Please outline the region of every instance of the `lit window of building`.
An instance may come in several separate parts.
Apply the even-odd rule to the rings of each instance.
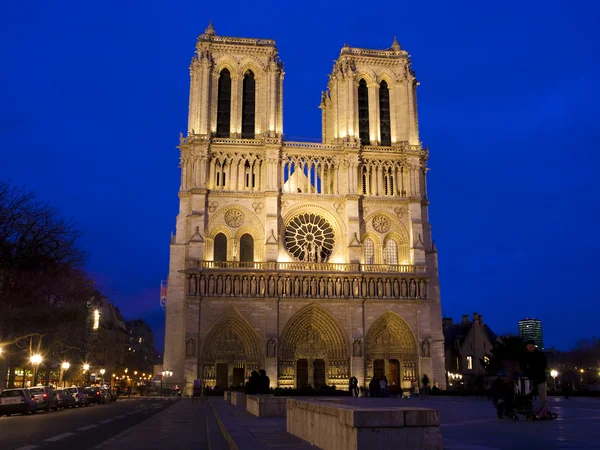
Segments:
[[[467,370],[473,370],[473,357],[471,356],[467,356]]]

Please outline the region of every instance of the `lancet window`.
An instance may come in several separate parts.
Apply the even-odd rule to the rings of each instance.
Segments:
[[[385,263],[391,265],[398,265],[398,245],[394,239],[388,239],[385,245],[385,249],[384,253],[385,257]]]
[[[375,247],[373,242],[370,238],[366,238],[363,243],[364,261],[365,264],[374,264],[375,262]]]
[[[380,131],[381,141],[380,145],[385,146],[391,146],[391,134],[390,111],[390,99],[388,86],[386,81],[384,80],[380,82],[379,91],[379,98],[380,120]]]
[[[359,126],[359,137],[362,145],[370,145],[369,118],[368,89],[366,81],[362,78],[359,82],[358,91],[358,104]]]
[[[227,261],[227,237],[222,233],[218,233],[214,239],[214,261],[218,262],[222,262]]]
[[[221,72],[219,77],[218,84],[217,116],[217,120],[216,137],[230,137],[231,98],[231,75],[228,69],[224,68]]]
[[[242,119],[242,131],[241,138],[254,139],[255,137],[255,78],[254,73],[249,69],[244,76],[243,83]]]

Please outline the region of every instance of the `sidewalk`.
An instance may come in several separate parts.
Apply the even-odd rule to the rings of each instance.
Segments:
[[[94,448],[105,450],[121,450],[126,448],[130,450],[140,449],[149,450],[162,450],[170,448],[175,448],[179,450],[196,450],[200,449],[219,450],[225,450],[229,448],[218,425],[214,415],[207,401],[203,400],[193,403],[191,399],[181,399],[168,408],[145,421],[103,442]]]
[[[209,403],[216,415],[221,427],[225,429],[224,434],[232,450],[240,450],[313,450],[316,448],[307,442],[286,432],[286,418],[259,418],[247,412],[244,408],[235,406],[218,397],[210,397]]]

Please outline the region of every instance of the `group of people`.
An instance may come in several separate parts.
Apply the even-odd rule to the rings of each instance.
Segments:
[[[258,371],[252,371],[250,376],[244,387],[245,394],[255,395],[258,394],[270,394],[270,379],[267,375],[265,370],[262,369]]]
[[[547,377],[546,373],[547,369],[547,363],[544,353],[538,350],[533,340],[530,340],[525,343],[525,351],[518,355],[508,355],[502,362],[502,369],[499,371],[497,380],[493,384],[491,388],[491,396],[499,418],[506,416],[510,417],[514,414],[515,402],[515,382],[522,378],[528,379],[539,398],[539,407],[535,413],[535,416],[540,419],[553,418],[548,406],[548,399],[546,385]]]
[[[388,397],[388,381],[386,376],[379,378],[373,378],[369,383],[369,397]],[[359,395],[358,379],[354,376],[352,376],[349,381],[349,391],[352,396],[358,397]],[[427,397],[430,391],[430,381],[428,375],[425,373],[422,379],[422,387],[421,392],[425,398]]]

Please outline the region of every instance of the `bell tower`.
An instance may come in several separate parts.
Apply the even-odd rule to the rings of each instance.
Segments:
[[[392,46],[386,50],[378,50],[355,48],[344,45],[330,75],[327,91],[323,92],[321,102],[323,143],[330,144],[346,141],[357,141],[364,146],[380,146],[419,145],[419,140],[416,97],[416,87],[418,83],[412,70],[408,53],[401,48],[395,37]]]
[[[283,69],[274,40],[218,36],[211,22],[202,34],[198,37],[195,54],[190,65],[190,90],[188,128],[188,135],[211,136],[223,138],[238,138],[257,139],[261,137],[280,137],[282,133],[282,91]]]

